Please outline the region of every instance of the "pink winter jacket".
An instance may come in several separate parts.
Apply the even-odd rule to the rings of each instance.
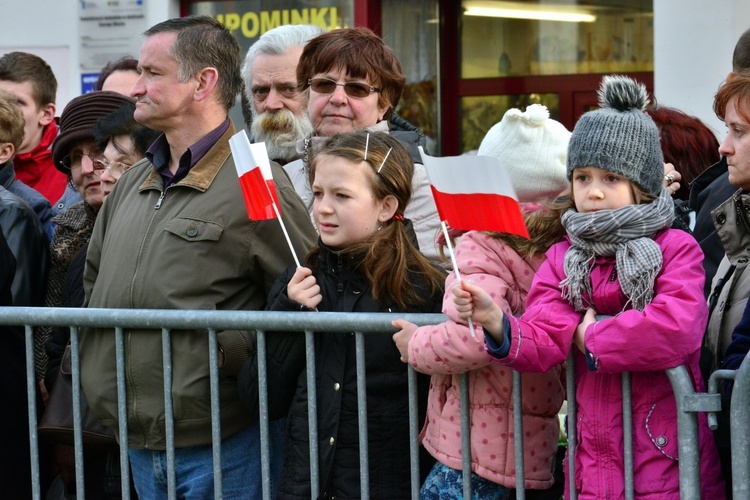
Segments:
[[[431,380],[426,423],[420,436],[423,446],[441,463],[458,470],[462,469],[460,414],[458,374],[469,372],[472,470],[481,477],[508,487],[515,487],[514,434],[513,430],[512,371],[494,362],[485,350],[482,328],[475,324],[476,338],[472,337],[466,323],[458,318],[450,291],[456,277],[452,274],[447,277],[443,311],[450,319],[445,323],[418,328],[409,343],[409,359],[416,370],[432,375]],[[558,442],[559,427],[557,415],[565,396],[562,366],[558,364],[544,373],[527,374],[522,377],[525,462],[525,487],[531,489],[548,489],[553,483],[553,464]],[[516,314],[523,313],[526,297],[536,271],[544,260],[544,255],[527,262],[501,241],[479,232],[468,232],[462,236],[456,248],[456,255],[463,279],[469,279],[485,288],[505,311]]]
[[[682,231],[668,229],[657,233],[654,239],[662,249],[663,265],[655,283],[653,300],[642,312],[626,307],[627,301],[616,274],[614,257],[598,257],[591,273],[593,296],[589,299],[598,314],[612,316],[592,324],[586,331],[585,344],[596,364],[596,371],[589,371],[584,355],[575,347],[576,399],[578,407],[575,487],[581,500],[621,498],[624,494],[621,372],[631,371],[633,422],[634,481],[636,498],[644,500],[663,499],[679,499],[678,447],[676,405],[671,384],[663,370],[685,364],[698,391],[704,390],[698,365],[699,353],[708,315],[703,292],[704,277],[702,251],[692,236]],[[582,317],[561,295],[559,284],[564,278],[563,260],[570,243],[566,241],[553,246],[547,253],[547,260],[540,269],[528,297],[528,307],[520,319],[509,316],[511,344],[509,354],[498,362],[521,371],[543,371],[564,361],[571,349],[574,332]],[[704,414],[699,414],[702,499],[722,499],[725,495],[716,448]]]

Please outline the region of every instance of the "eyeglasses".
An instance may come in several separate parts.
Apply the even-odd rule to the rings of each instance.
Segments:
[[[118,161],[115,161],[108,164],[104,164],[104,168],[109,171],[111,175],[119,177],[120,176],[132,167],[132,164],[129,164]],[[98,174],[101,175],[102,171]]]
[[[84,156],[89,158],[92,163],[94,172],[100,175],[102,171],[106,169],[106,165],[100,154],[102,153],[94,152],[89,152],[91,153],[83,154],[78,153],[71,155],[67,155],[61,160],[61,164],[67,169],[72,171],[80,169],[82,165],[82,160]]]
[[[308,80],[308,84],[313,91],[322,94],[333,94],[337,86],[343,86],[345,92],[349,97],[360,98],[364,98],[368,96],[373,92],[379,92],[380,89],[362,82],[356,82],[338,83],[335,81],[325,78],[312,78]]]

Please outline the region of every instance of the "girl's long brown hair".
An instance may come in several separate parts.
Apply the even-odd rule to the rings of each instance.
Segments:
[[[561,222],[562,215],[569,207],[568,198],[560,198],[550,204],[532,212],[524,214],[524,219],[530,238],[526,238],[506,233],[487,233],[492,237],[501,240],[523,257],[532,258],[545,253],[553,245],[561,241],[566,234]]]
[[[545,253],[554,244],[560,242],[566,233],[561,223],[562,214],[571,206],[566,196],[563,196],[551,203],[543,204],[541,208],[532,212],[524,213],[524,219],[530,238],[507,233],[487,231],[484,233],[506,244],[524,258],[532,258]],[[444,245],[439,250],[443,260],[449,261]]]
[[[370,237],[339,251],[342,256],[351,256],[361,260],[360,267],[371,287],[374,298],[387,306],[391,302],[405,309],[425,301],[443,287],[445,276],[422,255],[409,240],[403,221],[399,220],[412,195],[413,159],[398,140],[385,133],[371,133],[360,131],[354,133],[338,134],[328,139],[312,160],[310,170],[310,184],[314,181],[317,164],[325,155],[341,157],[355,164],[364,163],[369,166],[371,185],[375,198],[381,200],[391,194],[399,202],[395,217],[388,221]],[[317,246],[307,256],[307,265],[312,268],[317,265],[319,250]],[[428,296],[419,296],[413,280],[420,282],[423,290],[429,290]],[[367,159],[363,158],[367,142]]]

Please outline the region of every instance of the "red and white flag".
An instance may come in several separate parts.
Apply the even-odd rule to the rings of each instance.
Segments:
[[[244,129],[230,138],[229,142],[248,214],[251,220],[263,220],[275,218],[280,216],[280,209],[265,143],[257,143],[251,144]]]
[[[248,214],[251,220],[258,220],[277,219],[280,225],[295,263],[299,267],[300,263],[295,251],[281,215],[281,211],[265,143],[257,143],[251,144],[244,129],[230,138],[229,142]]]
[[[502,164],[495,158],[484,156],[431,157],[424,152],[420,146],[420,151],[431,185],[433,195],[441,220],[456,229],[500,232],[529,237],[513,186]]]

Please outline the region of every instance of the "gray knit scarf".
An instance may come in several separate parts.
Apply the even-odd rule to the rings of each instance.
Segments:
[[[562,296],[578,311],[584,311],[590,304],[584,305],[584,295],[590,300],[592,293],[590,274],[597,256],[616,256],[616,270],[623,291],[635,309],[642,311],[653,298],[654,281],[661,269],[663,260],[660,247],[652,238],[659,230],[670,227],[674,219],[673,202],[666,189],[662,188],[660,196],[651,203],[626,206],[615,210],[603,210],[591,213],[580,213],[570,209],[562,217],[562,223],[573,245],[565,253],[564,263],[565,279],[560,282]]]

